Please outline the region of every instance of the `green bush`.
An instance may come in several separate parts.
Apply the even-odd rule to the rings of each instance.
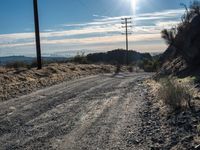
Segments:
[[[160,67],[160,63],[158,59],[154,59],[150,60],[144,59],[146,60],[141,60],[143,61],[138,62],[138,66],[146,72],[156,72]]]
[[[72,63],[73,62],[81,64],[88,64],[88,62],[87,58],[84,53],[83,51],[81,54],[77,53],[77,55],[72,59]]]

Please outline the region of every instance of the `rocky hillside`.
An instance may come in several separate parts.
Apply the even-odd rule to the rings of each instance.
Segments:
[[[181,23],[177,25],[177,28],[173,28],[170,30],[163,30],[162,32],[162,36],[169,45],[168,49],[167,49],[161,57],[162,64],[162,68],[161,69],[160,74],[170,74],[177,75],[185,73],[188,73],[188,71],[192,71],[192,72],[198,69],[199,69],[200,61],[200,2],[196,1],[194,1],[186,11],[185,13],[182,17],[182,21]]]

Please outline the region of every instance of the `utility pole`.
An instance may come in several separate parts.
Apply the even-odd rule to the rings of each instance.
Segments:
[[[38,69],[42,69],[42,63],[41,56],[41,52],[40,37],[39,22],[38,9],[38,5],[37,0],[33,0],[34,12],[34,16],[35,30],[36,47],[37,57],[37,61]]]
[[[127,52],[126,57],[127,65],[129,65],[128,54],[129,46],[128,39],[128,35],[132,34],[131,33],[130,31],[129,33],[129,28],[133,27],[130,25],[128,25],[132,23],[131,20],[133,18],[123,18],[121,19],[122,21],[122,26],[123,24],[122,28],[125,28],[125,33],[121,33],[126,36],[126,50]]]

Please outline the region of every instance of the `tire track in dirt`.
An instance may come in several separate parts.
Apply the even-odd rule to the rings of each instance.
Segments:
[[[7,101],[0,104],[0,149],[71,149],[96,149],[97,147],[100,149],[107,149],[119,147],[126,147],[126,139],[127,135],[123,133],[127,131],[127,126],[132,126],[132,124],[137,117],[135,114],[137,114],[135,107],[140,107],[142,96],[138,97],[137,94],[141,94],[142,90],[137,92],[133,92],[134,87],[135,88],[141,89],[137,82],[141,81],[145,78],[150,76],[150,74],[132,74],[115,77],[109,75],[93,76],[65,83],[50,87],[20,98]]]
[[[91,93],[94,88],[99,86],[99,81],[94,78],[91,80],[93,81],[89,80],[87,82],[79,83],[79,86],[71,86],[72,88],[70,91],[65,89],[68,93],[62,92],[59,96],[58,98],[56,94],[55,97],[52,96],[41,99],[40,98],[37,104],[34,100],[37,105],[33,107],[33,106],[28,108],[30,109],[27,110],[19,109],[14,112],[10,115],[2,119],[1,120],[1,131],[3,128],[3,132],[1,132],[1,135],[6,134],[3,138],[4,139],[5,139],[2,143],[6,142],[4,141],[14,142],[10,139],[18,139],[18,136],[23,137],[24,137],[23,144],[25,139],[27,142],[25,132],[29,131],[29,135],[30,134],[35,134],[36,130],[28,131],[31,127],[31,130],[35,124],[30,123],[31,119],[35,119],[38,125],[40,122],[40,127],[43,128],[42,125],[43,122],[52,120],[56,120],[51,124],[52,123],[47,123],[47,127],[48,126],[52,127],[55,123],[56,125],[55,121],[58,121],[59,115],[61,120],[64,116],[61,113],[53,116],[48,120],[45,117],[37,120],[37,116],[42,115],[46,113],[48,117],[50,110],[58,106],[49,102],[56,102],[56,104],[61,105],[62,105],[62,103],[58,103],[57,100],[64,100],[65,103],[73,102],[73,105],[72,105],[73,109],[69,108],[64,108],[64,109],[69,111],[65,113],[71,113],[75,111],[74,113],[78,113],[77,108],[84,105],[80,103],[85,103],[85,105],[87,105],[86,101],[80,101],[80,95],[85,95],[85,93]],[[101,80],[101,86],[105,84],[106,83],[107,84],[114,81],[109,79],[103,80]],[[29,95],[26,99],[28,105],[30,105],[29,102]],[[11,146],[13,147],[19,147],[16,145],[22,145],[18,143],[19,144],[15,144]],[[39,115],[35,115],[35,111],[40,113],[37,114]],[[41,105],[41,107],[38,107],[38,105]],[[73,96],[70,95],[72,92]],[[78,92],[81,90],[83,92]],[[40,132],[41,128],[40,130],[37,132]],[[34,141],[30,141],[30,143],[32,142]],[[106,81],[109,80],[111,81]],[[29,122],[28,124],[26,123]],[[48,133],[47,136],[49,135]]]
[[[122,135],[124,131],[123,129],[127,128],[128,125],[132,127],[132,123],[134,124],[136,118],[133,119],[132,122],[127,121],[133,118],[136,113],[136,109],[138,97],[134,100],[135,93],[132,94],[132,90],[135,85],[135,80],[141,80],[141,77],[137,77],[130,80],[122,79],[120,83],[121,86],[114,86],[112,87],[116,94],[114,95],[107,100],[105,100],[105,105],[100,106],[100,111],[95,108],[91,112],[92,116],[89,117],[86,122],[84,122],[73,131],[72,130],[72,134],[68,134],[65,139],[65,142],[60,149],[68,149],[72,150],[81,149],[113,149],[117,148],[118,144],[118,148],[123,146],[127,149],[127,141],[123,141],[125,137]],[[131,150],[133,147],[130,146]],[[139,95],[141,93],[136,93]]]

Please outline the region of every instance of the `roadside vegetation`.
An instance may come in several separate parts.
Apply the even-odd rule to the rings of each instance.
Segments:
[[[145,130],[151,131],[151,135],[149,137],[156,148],[160,149],[187,150],[196,150],[200,149],[200,103],[199,99],[200,99],[199,89],[194,88],[194,84],[196,79],[195,77],[178,78],[174,77],[166,77],[161,79],[155,80],[149,80],[145,82],[149,85],[149,90],[147,98],[147,108],[144,113],[144,118]]]
[[[183,34],[184,31],[187,30],[191,22],[194,18],[195,17],[200,15],[200,1],[196,0],[192,2],[191,3],[189,7],[189,8],[184,4],[180,4],[185,8],[185,12],[182,17],[181,20],[181,21],[177,26],[173,27],[170,29],[165,29],[161,31],[162,38],[164,39],[166,43],[170,45],[174,45],[175,47],[176,43],[174,43],[179,41],[176,41],[176,38],[178,34]]]
[[[174,26],[170,29],[165,29],[161,32],[161,36],[165,41],[167,45],[169,45],[168,51],[172,50],[171,51],[171,53],[174,53],[174,57],[180,56],[186,61],[188,66],[193,67],[197,67],[200,63],[200,58],[199,60],[200,54],[199,48],[200,34],[200,27],[199,29],[200,23],[200,1],[198,0],[193,0],[195,1],[191,1],[189,7],[185,4],[181,4],[185,9],[185,13],[183,14],[181,18],[181,22]]]
[[[140,61],[136,64],[140,67],[138,68],[140,68],[144,70],[146,72],[157,72],[160,68],[160,63],[158,59],[153,58],[152,60],[144,59],[146,60]]]
[[[79,64],[99,64],[111,65],[116,66],[116,71],[114,72],[119,72],[123,70],[119,69],[124,66],[128,67],[127,68],[126,71],[132,72],[140,70],[144,70],[146,72],[156,72],[158,69],[160,65],[158,58],[152,56],[148,53],[140,53],[135,51],[131,51],[131,49],[128,53],[128,58],[127,56],[127,52],[126,50],[116,49],[118,50],[109,51],[105,53],[97,53],[85,55],[85,53],[83,52],[77,53],[77,55],[71,58],[66,58],[66,60],[59,60],[61,61],[55,60],[47,60],[43,59],[42,62],[43,66],[46,66],[53,63],[63,64],[72,63],[76,65]],[[32,63],[30,60],[29,62],[25,61],[15,61],[7,63],[4,67],[17,69],[22,68],[29,69],[38,67],[37,66],[37,61],[33,59]]]
[[[168,46],[166,50],[161,56],[159,60],[159,70],[158,74],[154,76],[154,80],[147,81],[149,87],[148,100],[147,107],[149,110],[144,116],[150,115],[145,119],[148,130],[152,131],[150,137],[154,143],[155,142],[154,138],[159,138],[159,144],[156,143],[157,149],[192,150],[200,150],[200,88],[200,49],[200,1],[198,0],[190,1],[189,7],[184,4],[181,5],[185,8],[185,12],[182,17],[180,23],[170,29],[164,29],[161,33],[162,38],[163,38]],[[148,70],[149,66],[149,62],[141,64]],[[155,130],[156,126],[160,132],[159,135]]]
[[[77,55],[71,59],[71,63],[72,62],[80,64],[88,64],[89,62],[84,52],[80,52],[82,53],[77,53]]]
[[[195,72],[191,72],[198,68],[198,64],[200,64],[199,57],[200,57],[199,48],[199,35],[200,29],[199,31],[200,17],[200,1],[196,0],[191,1],[189,7],[184,4],[180,4],[185,8],[185,12],[181,18],[181,22],[175,26],[170,29],[164,29],[161,33],[162,37],[169,46],[169,47],[163,55],[166,62],[161,62],[162,60],[158,61],[159,65],[160,69],[160,74],[158,74],[157,78],[161,78],[163,76],[170,75],[181,75],[186,78],[190,74]],[[174,109],[191,108],[191,98],[193,94],[189,88],[185,86],[192,85],[189,83],[181,84],[176,81],[181,79],[174,80],[173,78],[166,78],[164,79],[160,79],[159,83],[161,86],[158,93],[158,97],[163,100],[164,104]],[[195,76],[194,82],[196,85],[199,81],[199,77]],[[143,64],[145,64],[149,64],[148,62]],[[149,65],[145,68],[149,68]],[[166,72],[170,72],[169,74]]]
[[[118,49],[116,50],[110,51],[106,53],[96,53],[87,55],[86,58],[83,55],[81,56],[82,57],[78,56],[79,60],[84,60],[86,59],[88,64],[89,63],[101,63],[115,65],[116,67],[116,71],[117,73],[120,69],[120,66],[127,66],[128,71],[131,72],[138,70],[137,68],[141,69],[139,70],[143,70],[146,72],[156,72],[160,67],[159,57],[154,57],[152,56],[148,53],[139,53],[135,51],[131,51],[131,50],[127,52],[127,51],[122,49]],[[128,63],[128,67],[127,65]]]
[[[63,64],[54,63],[45,66],[40,70],[35,69],[37,68],[31,69],[24,69],[24,68],[17,70],[19,69],[1,68],[0,66],[0,81],[1,85],[0,92],[0,102],[6,100],[30,93],[31,92],[39,89],[57,84],[62,82],[80,78],[82,77],[100,74],[109,73],[114,73],[115,67],[111,65],[96,65],[80,64],[74,65],[73,63],[69,63]]]
[[[170,107],[171,109],[176,110],[184,110],[190,108],[191,108],[191,103],[192,93],[187,87],[182,84],[178,83],[173,79],[168,78],[164,78],[159,80],[161,81],[159,82],[161,86],[160,87],[158,90],[158,98],[162,100],[164,104]]]

